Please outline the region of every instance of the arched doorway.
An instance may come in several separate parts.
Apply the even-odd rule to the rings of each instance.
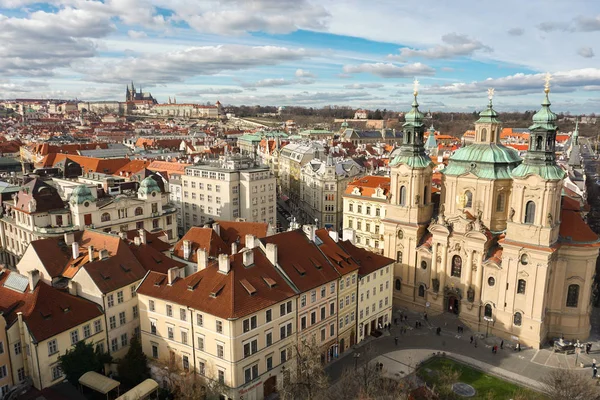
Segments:
[[[457,297],[452,295],[448,297],[448,303],[447,311],[454,314],[458,315],[459,313],[459,301]]]
[[[276,376],[272,376],[266,380],[265,381],[263,385],[263,389],[264,397],[265,399],[274,394],[277,392],[277,381]]]
[[[350,339],[350,346],[352,346],[356,343],[355,340],[356,342],[356,338],[355,335],[356,337],[354,330],[351,332]]]
[[[340,350],[339,351],[341,355],[344,351],[345,349],[345,341],[343,337],[341,340],[340,338],[339,347]]]

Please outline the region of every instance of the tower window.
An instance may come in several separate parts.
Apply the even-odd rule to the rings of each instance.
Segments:
[[[401,279],[396,279],[395,282],[395,289],[398,291],[402,290],[401,289]]]
[[[537,136],[536,139],[536,150],[540,151],[542,150],[542,146],[543,142],[542,136]]]
[[[402,251],[397,251],[397,261],[398,263],[402,263],[403,254]]]
[[[451,275],[454,277],[461,277],[462,264],[462,260],[460,256],[459,255],[455,255],[452,259],[452,268]]]
[[[407,144],[411,144],[411,134],[410,132],[406,132],[406,142]]]
[[[530,201],[526,203],[525,218],[524,223],[529,224],[533,224],[535,219],[535,209],[536,207],[534,201]]]
[[[466,202],[465,203],[465,207],[468,208],[472,207],[472,196],[473,198],[471,191],[468,191],[468,189],[465,193],[465,198]]]
[[[484,127],[482,130],[481,128],[481,141],[486,141],[487,131]]]
[[[424,297],[425,295],[425,285],[421,284],[419,287],[418,292],[418,296],[420,297]]]
[[[421,260],[421,268],[423,269],[427,269],[427,263],[424,259],[422,262]]]
[[[567,298],[566,305],[568,307],[578,307],[579,289],[579,285],[575,284],[568,286]]]
[[[499,193],[496,200],[496,212],[504,212],[505,208],[505,193]]]
[[[429,194],[429,189],[427,185],[424,186],[423,202],[424,204],[428,204]]]
[[[401,186],[400,189],[400,204],[401,206],[405,206],[406,204],[406,188],[405,186]]]
[[[490,304],[486,304],[484,310],[484,316],[487,318],[492,318],[492,305]]]
[[[522,279],[520,279],[518,280],[517,289],[517,293],[520,294],[525,294],[526,286],[526,281]]]
[[[522,322],[522,315],[520,312],[516,312],[514,315],[513,320],[514,325],[517,326],[521,326]]]

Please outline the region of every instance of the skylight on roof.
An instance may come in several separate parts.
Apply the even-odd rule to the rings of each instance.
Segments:
[[[271,288],[275,287],[276,285],[276,281],[271,278],[263,276],[264,277],[262,277],[265,283]]]
[[[214,287],[210,294],[211,297],[216,298],[220,293],[223,289],[225,285],[225,283],[221,283]]]
[[[317,246],[319,246],[323,244],[323,242],[319,237],[315,235],[315,239],[314,241]]]
[[[304,276],[306,272],[302,267],[296,264],[293,264],[294,269],[300,274],[298,275]]]
[[[165,281],[165,277],[163,276],[159,278],[154,282],[154,285],[158,287],[159,286]]]
[[[202,279],[201,277],[198,277],[193,280],[189,282],[188,286],[188,290],[192,291],[195,289]]]
[[[246,290],[250,295],[254,295],[257,291],[255,287],[247,280],[246,279],[242,279],[241,278],[240,283]]]
[[[24,293],[29,283],[28,277],[19,274],[14,272],[12,272],[5,281],[4,286],[8,288],[19,292]]]

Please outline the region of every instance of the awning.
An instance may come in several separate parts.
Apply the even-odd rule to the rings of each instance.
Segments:
[[[80,384],[100,393],[105,394],[113,390],[119,386],[120,382],[107,377],[99,373],[93,371],[89,371],[82,375],[79,379]]]
[[[159,386],[157,382],[152,379],[147,379],[142,382],[115,400],[137,400],[142,399],[149,395],[155,391],[158,390]]]
[[[289,199],[289,197],[285,195],[281,195],[281,196],[280,198],[284,201],[288,201]]]

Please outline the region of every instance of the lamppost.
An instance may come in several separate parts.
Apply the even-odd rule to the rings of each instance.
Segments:
[[[493,318],[485,316],[484,315],[484,320],[487,321],[486,332],[486,338],[488,337],[489,331],[489,326],[490,322],[493,322]]]
[[[353,356],[355,364],[355,371],[357,370],[358,362],[359,357],[360,359],[360,353],[354,353]]]

